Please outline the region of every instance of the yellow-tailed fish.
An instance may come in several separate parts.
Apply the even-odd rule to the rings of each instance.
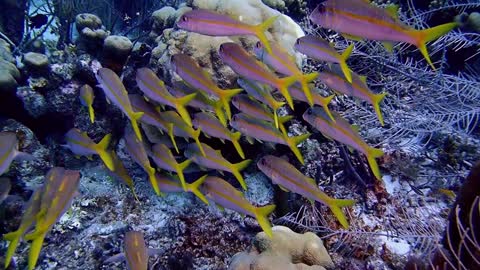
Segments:
[[[262,141],[272,142],[289,146],[292,151],[300,162],[304,165],[304,160],[302,155],[300,151],[296,146],[308,138],[311,134],[309,133],[293,137],[288,137],[285,130],[282,132],[277,129],[269,122],[254,118],[242,113],[240,113],[233,116],[230,124],[231,126],[245,135],[256,139]]]
[[[286,76],[292,76],[296,77],[298,82],[299,82],[304,93],[307,98],[309,104],[313,106],[313,100],[312,96],[311,91],[308,85],[310,82],[316,78],[315,74],[317,74],[316,72],[308,74],[304,74],[297,66],[295,58],[291,55],[282,47],[276,44],[272,44],[272,53],[268,53],[263,45],[259,41],[254,48],[254,52],[259,59],[277,72],[282,74]]]
[[[235,211],[241,214],[247,215],[255,218],[264,232],[265,232],[267,236],[272,237],[272,233],[271,224],[267,216],[275,210],[275,205],[268,205],[261,207],[254,207],[243,195],[243,193],[236,189],[226,181],[218,177],[209,176],[204,180],[203,189],[207,197],[217,204],[224,208],[227,208]]]
[[[148,176],[151,184],[154,190],[157,195],[161,195],[155,176],[155,169],[152,167],[143,143],[137,140],[133,133],[128,128],[125,131],[124,137],[126,149],[129,154],[138,165],[144,169]]]
[[[102,88],[108,100],[114,104],[129,118],[134,131],[137,137],[140,141],[142,140],[141,133],[138,124],[138,120],[142,117],[143,113],[141,112],[134,112],[132,106],[128,97],[128,93],[126,89],[118,75],[113,71],[107,68],[102,68],[97,71],[96,77],[100,87]]]
[[[205,151],[206,155],[202,156],[200,153],[198,145],[190,144],[187,148],[184,153],[186,157],[194,162],[199,165],[203,167],[229,172],[233,174],[239,182],[243,189],[246,191],[247,187],[243,177],[240,172],[248,166],[251,162],[251,160],[245,160],[239,163],[233,164],[226,160],[222,155],[220,150],[215,150],[209,146],[202,143],[202,146]]]
[[[186,183],[186,188],[181,187],[183,185],[178,183],[178,179],[175,177],[161,174],[157,172],[157,177],[158,184],[162,191],[168,193],[172,193],[185,191],[190,192],[197,196],[200,200],[208,205],[209,203],[202,192],[201,193],[200,188],[203,183],[208,175],[202,176],[192,183]]]
[[[328,109],[328,105],[334,97],[334,95],[331,95],[327,97],[324,97],[314,90],[311,91],[314,104],[323,107],[331,119],[334,120],[334,119],[329,108]],[[301,101],[308,103],[307,99],[304,93],[301,88],[297,85],[295,84],[289,88],[290,94],[292,95],[293,99]]]
[[[12,132],[0,132],[0,176],[6,172],[7,172],[13,160],[32,160],[35,158],[31,155],[23,152],[18,151],[18,141],[16,135],[16,133]]]
[[[292,110],[294,108],[292,99],[287,88],[298,80],[295,76],[291,76],[283,78],[279,78],[262,63],[255,59],[255,57],[247,52],[243,47],[235,43],[227,42],[219,46],[219,54],[222,61],[232,68],[232,70],[241,76],[255,81],[269,85],[278,89],[285,98]],[[316,78],[317,74],[308,74],[306,80],[310,81]]]
[[[404,42],[416,46],[420,51],[430,66],[435,69],[428,53],[426,43],[436,39],[458,26],[458,23],[453,22],[444,24],[423,30],[417,30],[410,27],[401,22],[398,17],[397,10],[394,5],[387,9],[383,9],[371,4],[369,1],[361,0],[352,0],[348,1],[340,0],[328,0],[320,3],[316,8],[309,16],[312,21],[322,27],[331,29],[343,34],[373,40],[381,41],[388,44],[386,48],[393,47],[392,42]]]
[[[312,108],[309,108],[303,115],[303,119],[326,136],[353,148],[366,155],[371,169],[375,177],[379,180],[382,178],[375,158],[381,157],[383,154],[382,150],[371,147],[363,140],[355,129],[343,118],[337,113],[333,112],[335,122],[327,115],[323,108],[319,107]]]
[[[133,195],[138,202],[139,200],[135,191],[134,183],[123,163],[116,153],[112,150],[112,155],[114,164],[114,168],[115,167],[113,171],[109,171],[111,175],[115,178],[119,179],[131,189]]]
[[[93,88],[86,84],[80,88],[80,100],[82,105],[88,108],[89,115],[91,123],[94,123],[95,115],[94,116],[93,102],[95,97],[94,95]]]
[[[234,19],[227,15],[223,15],[212,11],[201,9],[197,9],[184,13],[178,20],[177,25],[179,28],[209,36],[225,36],[248,35],[254,35],[264,44],[268,51],[271,52],[271,47],[265,34],[265,31],[272,27],[278,16],[274,16],[269,18],[265,21],[257,25],[249,25]]]
[[[114,165],[113,158],[110,151],[108,149],[110,142],[111,138],[111,134],[107,134],[98,144],[91,140],[87,133],[75,128],[71,128],[65,135],[66,145],[63,145],[76,155],[81,156],[85,156],[89,157],[93,155],[99,155],[101,159],[106,166],[110,170],[114,170]]]
[[[140,89],[149,99],[159,103],[165,105],[172,107],[176,110],[185,122],[190,126],[192,125],[190,116],[188,112],[185,107],[190,101],[194,99],[197,94],[195,93],[184,96],[179,98],[172,95],[167,89],[163,81],[159,79],[155,73],[151,69],[147,68],[141,68],[137,70],[136,77],[136,82]]]
[[[189,166],[192,161],[188,160],[178,163],[175,158],[170,149],[166,146],[162,144],[155,144],[150,152],[150,156],[158,167],[165,170],[172,172],[176,172],[179,178],[184,191],[187,191],[187,184],[184,177],[183,170]]]
[[[199,112],[194,115],[193,124],[196,129],[201,129],[204,134],[223,140],[227,140],[231,141],[240,157],[243,159],[246,157],[243,151],[239,142],[241,136],[241,132],[232,132],[221,124],[219,120],[212,114],[207,112]]]
[[[261,158],[257,163],[258,168],[276,184],[287,190],[301,195],[310,200],[315,200],[328,206],[344,228],[348,228],[349,226],[347,219],[340,207],[347,207],[355,204],[355,200],[345,199],[335,199],[329,196],[319,189],[314,179],[305,176],[292,165],[283,159],[269,155],[268,155]]]

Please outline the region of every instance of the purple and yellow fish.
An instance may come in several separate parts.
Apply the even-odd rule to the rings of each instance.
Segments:
[[[313,106],[313,100],[311,92],[308,84],[316,78],[316,72],[307,74],[303,74],[303,73],[297,66],[295,58],[286,51],[285,49],[278,45],[274,44],[272,46],[272,53],[268,53],[263,45],[258,41],[254,49],[254,53],[262,62],[266,64],[277,72],[282,74],[286,76],[291,76],[295,77],[300,84],[302,89],[304,93],[307,98],[309,104]]]
[[[303,119],[318,130],[327,137],[335,140],[353,148],[366,155],[371,169],[375,177],[380,180],[381,176],[377,163],[375,159],[383,155],[383,151],[370,146],[363,140],[355,129],[343,118],[337,113],[333,112],[335,122],[327,115],[323,108],[319,107],[315,107],[313,108],[309,108],[303,115]]]
[[[327,0],[319,4],[316,8],[309,16],[312,21],[322,27],[331,29],[340,33],[367,39],[381,41],[390,44],[385,47],[389,49],[393,47],[390,42],[404,42],[416,46],[420,51],[430,66],[435,69],[427,50],[426,43],[434,40],[447,33],[459,25],[455,22],[443,24],[435,27],[423,30],[416,30],[402,23],[399,19],[395,8],[383,9],[373,5],[369,1],[361,0]]]
[[[93,88],[86,84],[80,88],[80,95],[79,97],[82,105],[88,108],[88,111],[91,123],[94,123],[95,115],[94,116],[93,102],[95,97],[94,95]]]
[[[269,85],[278,89],[282,94],[291,108],[294,108],[292,99],[287,88],[298,80],[296,76],[291,76],[283,78],[279,78],[252,55],[247,52],[243,47],[235,43],[227,42],[219,46],[219,54],[222,61],[232,68],[233,71],[242,76],[255,81]],[[318,74],[308,74],[306,80],[310,81],[316,78]]]
[[[125,130],[124,138],[126,149],[129,154],[138,165],[144,169],[148,176],[150,182],[154,190],[157,195],[161,195],[155,176],[155,169],[151,165],[146,151],[144,146],[142,142],[138,141],[134,135],[129,128]]]
[[[355,204],[355,200],[341,199],[335,199],[329,196],[319,189],[314,179],[305,176],[292,165],[283,159],[274,156],[268,155],[261,158],[257,163],[258,168],[276,184],[287,190],[301,195],[308,199],[320,202],[328,206],[344,228],[348,228],[349,226],[347,219],[340,207],[347,207]]]
[[[380,122],[383,127],[384,121],[383,116],[380,109],[380,104],[387,94],[387,92],[382,93],[378,94],[374,94],[369,88],[366,82],[366,78],[360,76],[353,72],[351,74],[352,78],[352,82],[350,84],[346,79],[337,64],[331,66],[331,69],[325,70],[319,74],[319,79],[326,85],[330,88],[336,91],[347,95],[356,97],[373,105],[375,111]]]
[[[272,51],[268,40],[265,31],[272,27],[278,16],[269,17],[266,21],[257,25],[249,25],[234,19],[227,15],[223,15],[212,11],[201,9],[197,9],[184,13],[179,19],[177,23],[178,27],[185,30],[205,35],[214,36],[226,36],[249,35],[256,36],[260,41],[267,48],[268,52]]]
[[[172,95],[167,89],[163,81],[159,79],[155,73],[151,69],[147,68],[141,68],[137,70],[136,76],[136,80],[137,84],[140,89],[145,95],[149,99],[159,103],[165,105],[172,107],[176,110],[185,122],[190,126],[192,125],[190,116],[188,112],[185,107],[190,101],[194,99],[197,94],[195,93],[191,94],[178,98]]]
[[[113,171],[109,171],[111,176],[118,179],[125,184],[130,188],[134,197],[138,202],[139,200],[135,191],[134,183],[123,163],[116,153],[112,150],[112,154],[114,165],[114,169]]]
[[[314,104],[323,107],[331,119],[334,120],[334,119],[329,108],[328,109],[328,105],[334,97],[334,95],[331,95],[327,97],[324,97],[314,90],[312,91],[311,91]],[[290,94],[292,95],[293,99],[308,103],[308,101],[304,93],[301,88],[297,85],[295,84],[289,88]]]
[[[162,169],[172,172],[176,172],[180,180],[182,188],[187,192],[187,184],[184,177],[183,170],[189,166],[192,161],[191,160],[187,160],[183,162],[179,163],[176,160],[170,149],[166,146],[162,144],[155,144],[150,152],[150,155],[157,166]]]
[[[134,112],[130,101],[128,97],[128,93],[123,84],[121,80],[115,72],[107,68],[102,68],[97,71],[96,77],[100,87],[102,88],[108,100],[114,104],[129,118],[134,131],[138,139],[142,142],[142,136],[138,124],[138,120],[142,117],[143,113],[141,112]]]
[[[208,175],[205,175],[199,178],[192,183],[186,183],[186,187],[184,188],[178,182],[179,179],[173,176],[164,175],[157,172],[156,179],[157,177],[158,184],[162,191],[168,193],[173,193],[185,191],[190,192],[197,196],[200,200],[208,205],[209,203],[206,198],[200,190],[200,188],[203,183]]]
[[[109,170],[114,170],[114,163],[111,151],[108,150],[111,138],[111,134],[108,134],[97,144],[90,138],[86,132],[83,132],[75,128],[71,128],[65,135],[66,145],[63,146],[67,148],[74,154],[80,156],[85,156],[90,157],[93,155],[98,155]]]
[[[16,135],[16,133],[12,132],[0,132],[0,175],[1,175],[8,171],[8,170],[13,160],[33,160],[34,158],[33,156],[27,153],[22,152],[18,151],[18,141]]]
[[[184,153],[186,157],[194,162],[200,166],[208,168],[222,171],[226,171],[232,173],[239,182],[243,189],[246,191],[247,187],[243,177],[240,172],[244,169],[251,163],[250,159],[234,164],[231,163],[223,157],[220,150],[215,150],[209,146],[202,143],[202,146],[205,151],[206,155],[204,156],[201,155],[198,145],[190,144],[187,148]]]
[[[224,90],[218,87],[209,74],[198,65],[197,61],[185,54],[176,54],[172,56],[171,61],[175,71],[186,83],[195,88],[200,90],[200,92],[210,98],[216,99],[220,100],[227,114],[227,118],[231,119],[230,101],[232,97],[244,90],[242,89],[234,89]]]
[[[147,246],[142,232],[136,231],[130,231],[125,234],[124,243],[124,252],[113,256],[107,259],[104,263],[111,263],[125,260],[127,264],[127,268],[130,270],[148,270],[148,260],[150,256],[158,254],[162,252],[162,250],[149,248]]]
[[[209,176],[204,180],[203,189],[207,197],[217,204],[224,208],[228,208],[241,214],[247,215],[255,218],[264,232],[270,237],[272,237],[272,231],[271,224],[267,216],[274,211],[276,206],[274,205],[268,205],[261,207],[255,207],[245,198],[241,192],[224,180],[218,177]]]
[[[344,75],[348,82],[352,82],[351,72],[346,62],[350,55],[354,47],[354,44],[349,45],[342,54],[338,53],[335,49],[332,44],[321,38],[317,36],[308,35],[297,39],[294,48],[298,51],[314,59],[331,63],[335,63],[339,64],[341,68]]]
[[[261,141],[264,141],[281,144],[289,146],[292,151],[300,162],[304,165],[304,160],[302,154],[296,146],[308,138],[311,134],[309,133],[298,136],[292,137],[288,137],[284,129],[282,132],[277,129],[269,122],[254,118],[242,113],[240,113],[233,116],[230,125],[235,129],[239,131],[243,134]]]
[[[205,112],[199,112],[194,115],[193,126],[198,129],[201,129],[204,134],[210,136],[223,140],[227,140],[231,141],[240,157],[243,159],[245,158],[245,155],[239,141],[241,137],[241,132],[232,132],[221,124],[220,122],[213,114]]]

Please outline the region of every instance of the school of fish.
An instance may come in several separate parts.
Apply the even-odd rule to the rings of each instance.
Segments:
[[[322,71],[304,74],[286,49],[268,40],[265,32],[274,25],[277,17],[272,17],[257,25],[249,25],[228,16],[205,10],[197,9],[184,13],[176,23],[180,29],[210,36],[250,35],[260,39],[251,53],[238,44],[230,42],[221,44],[218,49],[219,58],[239,75],[238,81],[239,89],[221,89],[209,73],[187,54],[177,53],[170,58],[173,71],[184,81],[167,85],[149,68],[139,68],[136,72],[136,84],[143,95],[129,94],[118,74],[107,68],[100,68],[96,75],[99,86],[109,103],[119,108],[130,121],[130,126],[126,128],[123,137],[127,151],[132,158],[145,172],[155,193],[162,196],[164,192],[190,192],[207,204],[212,202],[222,208],[227,208],[255,218],[267,235],[272,236],[271,226],[268,215],[274,211],[276,205],[254,206],[246,199],[241,191],[248,188],[241,172],[255,160],[257,168],[283,190],[299,194],[309,200],[327,205],[342,226],[347,229],[349,225],[342,208],[354,205],[355,200],[331,198],[321,190],[315,180],[304,175],[285,159],[269,155],[254,158],[244,151],[240,142],[242,136],[251,143],[256,141],[287,145],[301,164],[305,162],[298,146],[309,137],[310,133],[289,137],[285,125],[293,116],[278,117],[278,109],[286,104],[294,111],[294,101],[304,102],[311,106],[303,114],[303,120],[319,131],[326,137],[347,145],[365,155],[374,177],[380,181],[381,175],[376,159],[384,154],[381,150],[369,146],[349,122],[327,107],[334,95],[325,97],[316,92],[311,83],[316,80],[321,81],[336,93],[348,95],[372,104],[380,124],[385,125],[380,105],[387,93],[374,93],[369,87],[366,78],[357,74],[347,66],[347,61],[355,47],[353,42],[340,54],[331,43],[315,36],[303,36],[296,41],[294,49],[313,59],[329,63],[329,68]],[[384,9],[370,4],[368,0],[328,0],[321,2],[309,17],[315,24],[338,32],[348,39],[367,39],[381,41],[390,50],[397,41],[412,44],[418,48],[429,65],[434,68],[425,44],[456,28],[456,23],[449,23],[424,30],[416,30],[402,23],[398,18],[395,5]],[[10,242],[6,256],[5,267],[9,265],[16,248],[22,239],[32,241],[28,261],[28,269],[34,269],[45,237],[55,223],[69,207],[76,193],[80,177],[79,172],[57,167],[47,173],[44,184],[33,193],[18,229],[3,237]],[[83,131],[73,128],[65,134],[65,147],[77,157],[98,155],[112,175],[128,185],[136,198],[133,181],[110,142],[112,137],[109,133],[97,144]],[[125,252],[106,260],[112,262],[126,259],[129,269],[147,269],[148,256],[157,252],[146,248],[142,233],[132,231],[125,234]],[[0,175],[5,173],[13,160],[34,158],[28,154],[19,152],[15,133],[0,131]],[[202,135],[230,142],[243,162],[233,163],[225,158],[222,149],[215,149],[200,140]],[[95,122],[94,103],[94,89],[86,84],[78,91],[81,104],[86,107],[91,122]],[[232,174],[242,189],[238,189],[227,181],[215,175],[208,175],[208,169]],[[141,132],[153,127],[165,135],[165,140],[151,141]],[[185,176],[189,170],[205,170],[206,174],[190,184]],[[8,193],[11,184],[0,178],[2,188]],[[177,141],[180,136],[191,143],[184,145]],[[277,99],[276,90],[282,95],[285,101]],[[231,105],[240,112],[234,114]]]

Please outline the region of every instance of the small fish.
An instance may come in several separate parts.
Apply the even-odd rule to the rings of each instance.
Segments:
[[[271,224],[267,216],[274,211],[276,206],[274,205],[268,205],[261,207],[255,207],[244,197],[242,193],[236,189],[226,181],[218,177],[209,176],[205,180],[203,186],[203,190],[205,190],[206,196],[220,206],[233,210],[241,214],[247,215],[255,218],[265,233],[271,238],[272,236],[272,231]]]
[[[112,150],[112,154],[114,165],[114,169],[113,171],[109,171],[111,175],[115,178],[119,179],[130,188],[134,197],[138,202],[139,200],[135,191],[134,183],[133,180],[128,173],[128,171],[125,167],[123,163],[116,153]]]
[[[183,171],[185,169],[189,166],[192,161],[191,160],[187,160],[183,162],[179,163],[176,160],[170,149],[166,146],[162,144],[155,144],[150,152],[150,156],[158,167],[165,170],[172,172],[176,172],[181,182],[182,188],[183,186],[184,191],[187,191],[187,187]]]
[[[63,146],[67,148],[76,155],[89,157],[93,155],[99,155],[101,159],[106,166],[110,170],[114,170],[114,164],[112,156],[110,151],[108,151],[108,147],[110,143],[111,138],[111,134],[107,134],[97,145],[94,141],[92,141],[86,132],[82,132],[78,129],[72,127],[65,135],[66,145]]]
[[[201,9],[197,9],[184,13],[178,20],[177,25],[179,28],[205,35],[214,36],[225,36],[248,35],[255,35],[266,48],[268,52],[272,51],[268,40],[264,32],[272,27],[278,17],[277,15],[269,18],[265,21],[257,25],[249,25],[234,19],[227,15],[223,15],[212,11]]]
[[[45,14],[36,14],[35,16],[31,17],[28,18],[30,23],[29,24],[30,27],[36,29],[38,29],[47,24],[48,20],[48,16]]]
[[[223,140],[227,140],[231,141],[240,157],[243,159],[246,157],[243,151],[239,142],[241,136],[241,132],[232,132],[221,124],[220,122],[213,114],[205,112],[199,112],[194,115],[193,126],[198,129],[201,129],[204,134]]]
[[[295,58],[286,51],[285,49],[278,45],[274,44],[272,46],[272,53],[268,53],[263,45],[259,41],[254,48],[254,52],[257,57],[263,62],[276,71],[286,76],[292,76],[296,77],[298,82],[299,82],[304,93],[307,98],[309,104],[313,107],[313,100],[311,92],[308,83],[315,79],[317,72],[312,73],[308,74],[304,74],[297,66]]]
[[[272,90],[268,86],[262,85],[256,82],[246,79],[238,78],[237,82],[250,96],[263,103],[270,107],[273,110],[275,126],[279,128],[278,114],[277,113],[278,109],[284,105],[285,105],[285,102],[281,102],[276,100],[272,95]]]
[[[452,190],[443,188],[439,188],[438,191],[440,193],[446,196],[450,199],[454,200],[456,196],[456,193],[453,191]]]
[[[309,133],[298,136],[292,137],[288,137],[284,129],[283,133],[277,129],[269,122],[254,118],[242,113],[240,113],[233,116],[230,125],[235,129],[239,131],[243,134],[250,137],[254,138],[258,140],[281,144],[289,146],[290,148],[302,165],[304,164],[304,160],[302,154],[296,146],[308,138],[311,134]]]
[[[202,147],[205,151],[206,155],[202,156],[200,153],[198,145],[190,144],[187,148],[184,153],[186,157],[194,162],[200,166],[208,168],[213,169],[230,172],[234,175],[239,182],[243,189],[246,191],[247,187],[243,177],[239,172],[246,168],[251,162],[250,159],[234,164],[231,163],[225,159],[222,155],[220,150],[215,150],[209,146],[202,143]]]
[[[359,0],[350,1],[334,0],[327,0],[319,4],[309,16],[310,20],[322,27],[331,29],[343,34],[347,34],[352,36],[385,42],[388,49],[393,48],[392,42],[404,42],[416,46],[420,51],[430,66],[435,69],[427,50],[426,43],[432,41],[449,32],[459,25],[456,22],[448,23],[423,30],[417,30],[410,27],[401,22],[398,17],[396,7],[392,6],[388,9],[383,9],[369,3],[369,1]]]
[[[0,132],[0,175],[1,175],[8,171],[8,170],[13,160],[33,160],[34,158],[33,156],[27,153],[22,152],[18,151],[18,141],[16,135],[16,133],[12,132]]]
[[[7,198],[11,188],[11,183],[10,179],[5,177],[1,177],[0,180],[0,205],[1,205],[3,201]]]
[[[201,90],[200,92],[205,95],[209,97],[213,97],[221,101],[226,111],[228,120],[231,118],[231,112],[229,103],[232,97],[244,90],[242,89],[232,89],[226,90],[220,89],[207,72],[201,68],[195,60],[189,56],[185,54],[176,54],[172,56],[171,60],[174,70],[186,83],[195,88]]]
[[[140,167],[142,167],[147,174],[150,182],[154,190],[157,195],[161,195],[155,176],[155,169],[151,165],[146,151],[144,146],[142,142],[138,141],[132,132],[128,128],[125,132],[124,137],[126,149],[129,154],[135,161]]]
[[[313,108],[309,108],[303,115],[303,119],[326,136],[353,148],[366,155],[371,169],[375,177],[380,180],[381,176],[377,163],[375,159],[383,155],[383,151],[372,147],[367,144],[347,121],[338,114],[334,112],[332,113],[336,122],[332,121],[323,108],[319,107],[315,107]]]
[[[177,112],[173,111],[165,111],[160,113],[160,116],[167,121],[173,124],[172,134],[169,133],[170,137],[175,136],[186,138],[190,138],[194,139],[198,146],[202,154],[205,155],[205,153],[199,139],[201,133],[201,129],[194,129],[190,126],[186,125]],[[179,153],[179,150],[175,142],[173,141],[177,153]]]
[[[82,105],[88,108],[89,115],[91,123],[94,123],[94,118],[95,118],[93,106],[92,107],[95,96],[94,95],[93,88],[86,84],[80,88],[80,100]]]
[[[334,97],[334,95],[331,95],[327,97],[324,97],[315,91],[312,91],[312,93],[313,103],[320,106],[324,108],[326,112],[333,121],[334,119],[329,108],[328,109],[328,105]],[[292,94],[293,99],[301,101],[308,103],[307,99],[304,93],[304,91],[302,91],[298,85],[294,85],[289,88],[289,89],[291,96]]]
[[[382,126],[384,126],[384,122],[382,114],[380,108],[380,104],[387,94],[387,92],[382,93],[378,94],[374,94],[369,88],[366,82],[366,78],[360,76],[353,72],[351,73],[352,77],[352,82],[350,83],[346,80],[338,65],[332,65],[331,68],[319,74],[319,79],[324,83],[330,88],[336,91],[346,95],[353,96],[372,104],[379,120]]]
[[[331,63],[335,63],[339,64],[341,68],[344,75],[348,82],[352,82],[351,72],[346,62],[350,55],[354,47],[354,44],[349,45],[341,55],[335,49],[332,44],[321,38],[317,36],[308,35],[297,39],[294,47],[297,51],[317,60],[324,61]]]
[[[192,125],[190,116],[188,112],[185,107],[190,101],[194,99],[197,94],[195,93],[191,94],[178,98],[172,95],[167,89],[163,81],[159,79],[155,73],[151,69],[147,68],[141,68],[137,70],[136,77],[136,81],[140,89],[145,95],[145,96],[154,101],[174,108],[180,115],[185,122],[190,126]]]
[[[147,246],[142,232],[136,231],[129,231],[125,234],[124,243],[124,252],[113,256],[107,259],[104,263],[111,263],[125,260],[127,264],[127,268],[130,270],[148,270],[148,261],[149,257],[163,252],[159,249],[155,249],[149,248]]]
[[[138,139],[142,141],[141,133],[137,121],[143,116],[143,112],[134,112],[130,101],[128,97],[128,93],[123,84],[121,80],[115,72],[107,68],[102,68],[97,71],[96,77],[98,81],[100,86],[104,92],[107,99],[117,106],[130,120],[131,124]]]
[[[222,61],[232,68],[233,71],[242,76],[255,81],[269,85],[278,89],[285,98],[290,107],[293,111],[293,101],[288,91],[288,87],[297,81],[297,77],[293,76],[282,78],[277,77],[274,73],[267,69],[264,64],[255,59],[255,57],[250,54],[241,46],[235,43],[227,42],[219,46],[219,54]],[[318,76],[315,74],[308,74],[306,80],[310,81],[314,79]]]
[[[281,158],[269,155],[268,155],[261,158],[257,163],[257,167],[268,177],[272,180],[272,182],[282,187],[282,188],[301,195],[310,200],[317,201],[328,206],[337,218],[343,227],[347,229],[349,225],[347,220],[340,207],[347,207],[355,204],[355,200],[343,199],[335,199],[329,196],[319,189],[314,179],[308,177],[304,175],[288,162]]]
[[[158,184],[162,191],[169,193],[172,193],[185,191],[190,192],[197,196],[200,200],[208,205],[209,203],[203,194],[199,189],[205,180],[208,175],[204,175],[192,183],[186,183],[186,188],[181,187],[183,185],[178,183],[178,178],[171,176],[163,175],[157,172],[156,179],[157,177]]]

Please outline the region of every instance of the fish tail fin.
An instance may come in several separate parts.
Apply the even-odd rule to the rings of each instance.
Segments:
[[[270,55],[272,53],[272,49],[267,37],[265,34],[266,31],[271,28],[277,19],[280,15],[276,15],[278,16],[273,16],[269,18],[263,22],[257,25],[253,26],[253,27],[255,34],[260,41],[265,47],[265,48]]]
[[[179,177],[182,187],[184,191],[187,191],[187,187],[185,178],[183,172],[191,163],[192,161],[187,159],[183,162],[178,164],[176,169],[178,177]]]
[[[293,101],[288,89],[290,86],[296,82],[297,82],[298,78],[295,76],[290,76],[288,77],[280,78],[278,82],[278,89],[282,94],[285,98],[288,104],[292,110],[294,110]]]
[[[384,152],[380,149],[374,148],[372,147],[367,150],[367,159],[370,167],[375,177],[379,180],[381,179],[381,174],[377,163],[375,159],[376,158],[383,156]]]
[[[239,89],[222,90],[220,95],[220,99],[225,110],[227,115],[228,120],[231,120],[231,114],[230,101],[232,98],[234,96],[238,94],[244,90],[241,88],[237,88]]]
[[[196,129],[198,130],[194,130],[194,134],[193,132],[192,136],[198,146],[200,151],[202,155],[203,156],[204,156],[205,158],[206,154],[202,145],[199,139],[201,132],[201,128]]]
[[[295,155],[302,165],[304,164],[304,160],[302,155],[297,146],[299,144],[308,138],[311,134],[312,133],[308,133],[293,137],[289,137],[285,134],[284,133],[285,139],[285,140],[287,144]]]
[[[372,104],[379,120],[382,126],[384,126],[384,121],[382,113],[380,108],[380,104],[387,94],[387,92],[385,92],[383,93],[377,94],[373,96]]]
[[[208,176],[209,175],[205,175],[201,177],[197,179],[197,180],[190,184],[188,184],[188,190],[198,197],[201,201],[208,205],[209,203],[205,196],[204,195],[199,189],[200,187]]]
[[[306,97],[309,104],[309,105],[313,106],[314,103],[310,87],[309,88],[309,83],[314,80],[318,77],[318,72],[312,72],[314,73],[304,74],[303,74],[299,80],[303,91]]]
[[[346,61],[350,56],[353,50],[354,46],[353,42],[351,45],[347,47],[343,53],[341,55],[340,64],[339,62],[342,71],[345,77],[349,83],[352,83],[352,79],[351,72],[346,62]]]
[[[176,142],[175,137],[173,133],[174,124],[173,123],[169,123],[167,126],[167,132],[170,139],[178,155],[178,153],[180,153]]]
[[[232,133],[230,137],[231,137],[231,141],[239,155],[243,160],[245,157],[245,155],[241,146],[239,142],[240,139],[242,134],[239,132],[235,132],[233,133]]]
[[[94,110],[92,105],[89,105],[88,108],[89,115],[91,123],[94,123],[95,119],[95,117]]]
[[[106,150],[109,146],[111,139],[111,134],[107,134],[97,145],[97,152],[99,155],[101,159],[109,170],[114,171],[115,167],[114,162],[114,158],[112,154],[112,152]]]
[[[272,105],[274,107],[272,107],[274,115],[274,120],[276,128],[279,128],[279,122],[277,110],[281,107],[285,105],[286,103],[284,102],[274,101]]]
[[[278,130],[279,127],[279,121],[278,117],[277,110],[274,109],[273,112],[274,116],[274,120],[275,126]]]
[[[331,95],[327,97],[322,97],[320,102],[322,107],[333,122],[336,122],[335,118],[334,118],[332,113],[329,108],[328,105],[335,96],[336,95]]]
[[[245,169],[250,164],[252,160],[250,159],[237,163],[232,165],[231,171],[232,173],[236,178],[237,179],[244,190],[247,190],[247,187],[243,177],[240,172],[241,171]]]
[[[157,179],[155,175],[156,172],[154,168],[150,166],[146,168],[145,169],[148,175],[149,179],[150,182],[156,194],[160,196],[161,194],[158,184]]]
[[[217,101],[213,106],[215,113],[219,120],[221,124],[225,127],[227,127],[227,120],[225,114],[223,110],[223,105],[221,101]]]
[[[255,211],[254,211],[257,221],[262,229],[269,238],[273,237],[271,224],[268,218],[268,214],[269,215],[275,210],[276,206],[274,205],[265,205],[267,206],[259,207],[255,208]]]
[[[327,202],[327,203],[330,209],[335,216],[343,227],[346,229],[350,226],[349,225],[347,219],[345,215],[341,209],[342,207],[346,207],[354,205],[356,202],[355,200],[343,199],[332,199],[328,201]]]
[[[46,232],[37,237],[31,242],[30,249],[28,257],[28,268],[29,270],[33,270],[34,269],[41,251],[42,246],[46,235]]]
[[[452,30],[460,24],[455,22],[451,22],[434,27],[423,30],[412,30],[414,36],[416,40],[416,44],[415,44],[433,70],[436,70],[431,60],[427,50],[426,43],[434,40],[446,34]]]
[[[141,112],[134,112],[131,119],[131,124],[134,131],[136,135],[140,142],[142,141],[142,137],[138,123],[139,120],[143,115],[145,113]]]
[[[193,93],[176,99],[175,103],[177,111],[184,121],[186,123],[191,127],[192,125],[191,117],[190,116],[186,108],[185,109],[186,104],[187,104],[196,97],[197,93]]]
[[[289,121],[294,117],[290,115],[288,115],[286,116],[281,117],[278,119],[279,125],[277,128],[287,137],[287,131],[284,125],[284,123],[288,122]]]
[[[13,231],[15,232],[8,233],[3,236],[3,239],[10,242],[6,253],[5,256],[5,262],[4,266],[6,270],[10,264],[11,260],[20,241],[21,236],[21,232],[19,231]]]

